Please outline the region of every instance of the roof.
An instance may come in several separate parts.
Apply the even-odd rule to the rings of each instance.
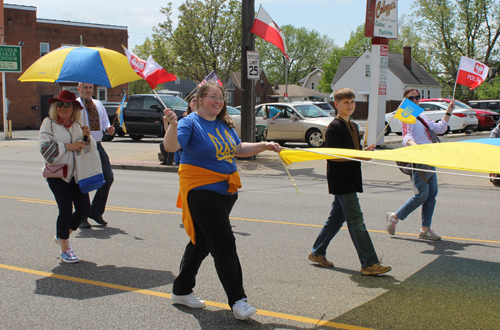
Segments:
[[[340,62],[334,77],[332,81],[331,85],[334,85],[349,69],[359,58],[360,57],[343,57]]]
[[[441,84],[435,79],[422,67],[412,58],[411,61],[411,71],[404,65],[404,55],[401,53],[389,53],[388,64],[388,69],[406,85],[423,85],[427,86],[432,85],[436,85],[441,86]]]
[[[316,90],[314,90],[297,85],[288,85],[288,96],[291,97],[308,97],[315,96],[319,97],[326,98],[328,99],[330,95],[327,93],[322,93]],[[283,97],[286,90],[286,85],[279,85],[279,89],[277,89],[273,88],[276,94],[277,95],[273,95],[270,97]]]
[[[404,55],[401,53],[389,53],[388,60],[388,68],[403,84],[408,85],[441,86],[441,84],[435,79],[421,66],[413,59],[411,61],[411,70],[404,65]],[[343,57],[340,62],[335,75],[332,81],[331,85],[334,85],[349,69],[360,57]]]
[[[318,68],[312,71],[305,77],[297,82],[302,84],[302,86],[306,84],[310,76],[315,73],[319,71],[322,73],[324,73],[324,71]]]

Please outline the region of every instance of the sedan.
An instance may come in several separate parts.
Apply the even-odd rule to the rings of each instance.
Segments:
[[[455,100],[456,109],[473,109],[476,113],[478,120],[478,124],[477,131],[486,130],[490,130],[494,128],[500,118],[499,114],[493,111],[484,109],[474,108],[462,102]],[[424,99],[420,102],[425,102],[429,101],[436,102],[443,102],[447,105],[452,101],[449,99]]]
[[[455,108],[449,121],[449,127],[445,133],[446,135],[449,131],[456,132],[464,132],[470,130],[476,130],[478,126],[478,121],[476,113],[473,109],[465,109]],[[430,119],[436,122],[442,120],[447,110],[447,103],[440,102],[420,101],[419,106],[425,109],[424,110],[423,114]],[[393,132],[401,136],[401,125],[399,120],[392,120],[393,117],[397,110],[394,111],[385,115],[386,126],[389,121],[391,125],[386,128],[385,136]]]
[[[267,103],[258,105],[255,109],[255,121],[256,125],[267,125],[266,140],[279,142],[283,143],[288,142],[306,142],[311,147],[320,147],[324,146],[326,129],[333,119],[331,116],[320,108],[308,102],[296,102],[292,103]],[[281,112],[278,118],[274,119],[264,119],[266,107],[274,107]],[[241,136],[241,121],[232,116],[235,123],[237,135]],[[364,132],[360,131],[361,136]]]

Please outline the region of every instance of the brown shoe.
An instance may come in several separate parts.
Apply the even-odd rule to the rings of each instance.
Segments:
[[[335,267],[334,266],[334,264],[332,262],[328,261],[326,257],[324,255],[316,256],[311,253],[309,253],[309,258],[310,260],[319,264],[324,267],[329,268]]]
[[[392,268],[388,266],[383,266],[379,264],[381,263],[377,263],[369,267],[363,268],[361,270],[362,275],[376,275],[385,273],[390,271]]]

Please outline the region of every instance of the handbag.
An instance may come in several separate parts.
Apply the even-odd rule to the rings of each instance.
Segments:
[[[101,161],[99,153],[94,146],[94,141],[93,143],[89,144],[82,150],[80,154],[75,157],[76,175],[80,189],[83,194],[99,189],[105,182],[104,175],[103,176]]]
[[[402,162],[396,161],[397,165],[398,165],[401,172],[407,175],[411,175],[413,171],[412,169],[408,169],[414,167],[413,163]],[[432,143],[440,143],[440,141],[435,131],[429,128],[427,124],[422,118],[418,117],[417,118],[423,125],[428,131],[430,135]],[[402,168],[402,167],[406,167],[407,168]]]
[[[43,177],[50,178],[65,178],[67,175],[68,168],[67,164],[47,164],[46,162],[43,172]]]

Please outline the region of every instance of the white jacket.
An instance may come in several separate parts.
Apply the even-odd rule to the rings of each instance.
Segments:
[[[39,143],[40,151],[46,163],[53,164],[67,164],[68,168],[67,177],[62,179],[69,183],[74,176],[77,183],[78,181],[75,171],[75,157],[80,152],[76,151],[68,151],[65,146],[65,144],[72,143],[79,141],[83,141],[82,124],[76,121],[68,130],[64,125],[58,123],[49,117],[48,117],[44,119],[40,128]],[[95,140],[91,136],[91,141],[93,148],[97,149]],[[42,171],[45,169],[45,164]]]

